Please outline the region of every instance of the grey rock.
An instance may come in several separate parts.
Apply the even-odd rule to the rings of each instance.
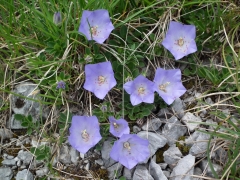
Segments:
[[[176,98],[172,105],[173,113],[174,111],[175,115],[181,119],[184,115],[185,105],[181,99],[180,98]]]
[[[170,176],[170,172],[168,171],[163,171],[163,173],[168,179]]]
[[[17,169],[17,166],[12,166],[11,169],[13,170]]]
[[[71,162],[76,165],[79,159],[79,152],[75,149],[72,147],[70,147],[70,149],[69,153],[71,158]]]
[[[201,124],[202,120],[200,117],[196,116],[189,112],[187,112],[182,118],[181,120],[184,122],[190,131],[191,132],[193,132],[199,125],[200,122]]]
[[[137,134],[137,135],[142,138],[144,139],[148,139],[149,142],[150,156],[153,156],[159,148],[161,148],[166,145],[167,140],[166,138],[161,135],[160,135],[156,133],[144,131],[142,131]],[[145,163],[149,160],[147,159],[143,162]]]
[[[136,168],[132,168],[130,171],[128,168],[124,167],[123,174],[123,175],[126,179],[127,180],[132,180],[133,173],[135,169]]]
[[[133,175],[133,180],[144,180],[142,179],[150,180],[154,180],[153,178],[149,173],[147,169],[144,165],[137,165]]]
[[[170,180],[188,180],[192,179],[191,175],[193,175],[195,159],[195,157],[190,154],[184,157],[179,161],[177,165],[173,170],[170,176]]]
[[[189,154],[191,154],[197,157],[203,157],[207,149],[208,143],[208,139],[209,141],[210,136],[211,135],[200,132],[196,132],[197,135],[198,133],[197,139],[196,137],[195,142],[191,148],[190,147]]]
[[[174,144],[175,142],[176,141],[177,141],[179,137],[184,135],[187,131],[187,128],[179,121],[178,120],[175,116],[172,116],[167,122],[164,126],[162,132],[162,133],[166,138],[168,142],[167,142],[170,146]]]
[[[172,168],[176,166],[177,162],[181,159],[182,155],[182,154],[178,147],[174,146],[170,146],[172,147],[169,147],[169,149],[163,153],[165,163],[166,163]]]
[[[17,162],[17,166],[20,167],[22,164],[21,160],[18,160]]]
[[[214,103],[210,97],[208,97],[205,101],[206,103],[210,105],[214,104]]]
[[[70,164],[71,162],[71,155],[70,157],[68,146],[64,145],[62,145],[60,149],[59,161],[63,163],[64,164]]]
[[[3,180],[11,180],[13,176],[13,172],[11,168],[9,167],[0,167],[0,179]]]
[[[101,150],[101,153],[105,168],[106,167],[108,167],[114,164],[115,163],[117,162],[115,161],[114,160],[110,158],[110,152],[112,148],[114,140],[113,138],[108,138],[103,144],[103,146]]]
[[[221,147],[216,150],[216,155],[215,159],[220,162],[222,163],[220,164],[225,164],[228,158],[228,154],[226,150]]]
[[[28,127],[24,127],[20,124],[22,123],[14,118],[14,114],[13,114],[10,119],[10,124],[8,126],[9,128],[14,129],[25,129]]]
[[[2,140],[9,139],[13,137],[13,133],[9,130],[5,128],[4,129],[0,129],[0,137]]]
[[[85,154],[81,153],[80,154],[81,159],[84,159],[84,155]]]
[[[43,167],[43,168],[36,170],[36,176],[41,177],[45,176],[45,174],[46,176],[49,171],[48,167]]]
[[[2,164],[8,166],[12,166],[16,165],[16,161],[13,159],[6,159],[2,161]]]
[[[22,161],[23,165],[29,165],[30,161],[32,160],[33,156],[30,152],[21,150],[18,152],[18,156],[17,157]]]
[[[37,84],[34,84],[30,82],[24,82],[26,83],[22,83],[16,86],[14,91],[13,92],[22,96],[36,100],[37,101],[33,101],[28,99],[13,95],[11,97],[11,105],[12,109],[15,114],[30,115],[33,117],[33,121],[36,122],[36,120],[38,120],[43,113],[42,112],[40,103],[38,102],[40,98],[39,94],[40,92],[41,91],[37,88]],[[10,124],[11,128],[15,128],[12,123]]]
[[[194,170],[194,175],[201,176],[202,172],[202,171],[199,167],[195,167]],[[204,180],[201,178],[193,177],[193,180]]]
[[[6,158],[10,160],[10,159],[14,159],[14,156],[9,155],[8,154]]]
[[[107,168],[108,174],[108,178],[110,179],[119,178],[117,177],[121,176],[121,172],[123,167],[120,163],[115,163],[115,164]],[[118,172],[117,173],[117,174],[114,173]],[[116,176],[117,175],[119,176]]]
[[[161,168],[162,169],[166,169],[166,168],[168,164],[166,163],[160,163],[158,164]]]
[[[208,164],[208,160],[202,160],[199,164],[200,167],[202,171],[204,171],[206,167],[206,174],[207,176],[214,177],[214,176],[209,165]],[[220,173],[222,170],[223,169],[222,166],[218,165],[219,164],[212,163],[214,169],[217,174],[221,174]]]
[[[101,166],[105,164],[104,163],[102,159],[97,159],[99,160],[95,160],[95,163]]]
[[[23,170],[18,172],[16,176],[16,180],[33,180],[34,178],[32,173],[26,169]]]
[[[168,109],[169,108],[164,108],[160,109],[160,110],[157,115],[159,118],[166,118],[167,119],[171,117],[171,115]]]
[[[151,120],[146,122],[142,127],[143,130],[146,131],[155,131],[159,129],[162,124],[161,120],[158,118],[154,118],[156,119],[151,119]]]
[[[136,133],[140,132],[141,130],[141,128],[135,125],[134,127],[133,125],[133,132]]]
[[[150,174],[154,179],[155,180],[167,180],[167,178],[163,173],[161,167],[153,161],[151,159],[149,166],[149,170]]]
[[[89,161],[84,167],[84,169],[88,171],[90,166],[90,165]]]
[[[215,123],[212,119],[210,119],[206,121],[206,124],[208,124],[208,128],[211,130],[214,130],[217,126],[218,125],[216,121]]]

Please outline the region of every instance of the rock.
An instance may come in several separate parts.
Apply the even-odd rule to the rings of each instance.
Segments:
[[[80,154],[81,159],[84,159],[84,155],[85,154],[81,153]]]
[[[210,97],[208,97],[205,101],[206,103],[210,105],[214,104],[214,103]]]
[[[20,124],[22,123],[14,118],[14,114],[13,113],[10,119],[10,124],[9,124],[6,126],[12,129],[25,129],[28,127],[24,127]]]
[[[16,86],[14,91],[12,91],[16,94],[19,94],[20,96],[11,95],[11,107],[14,113],[17,114],[21,114],[27,116],[27,115],[31,115],[33,119],[34,123],[35,122],[39,119],[40,119],[43,114],[40,103],[38,102],[40,99],[40,95],[39,97],[40,91],[37,87],[39,85],[29,82],[25,82]],[[20,97],[21,96],[23,96],[32,99],[37,100],[35,101],[34,101]],[[12,122],[11,124],[11,129],[12,127]],[[12,116],[11,120],[13,118]]]
[[[178,120],[175,116],[172,116],[167,122],[164,126],[162,132],[162,136],[163,134],[166,138],[168,142],[167,142],[169,146],[173,145],[175,142],[176,141],[177,141],[179,137],[184,135],[187,131],[187,128],[179,121]]]
[[[166,169],[166,168],[168,164],[166,163],[160,163],[158,164],[161,168],[162,169]]]
[[[150,174],[154,179],[155,180],[167,180],[167,178],[163,173],[161,167],[153,161],[151,159],[149,166],[149,170]]]
[[[0,129],[0,137],[2,140],[9,139],[13,137],[13,133],[9,130],[5,128],[4,129]]]
[[[39,141],[39,140],[34,137],[31,139],[31,145],[34,147],[38,147],[42,146],[47,145],[49,144],[49,140],[48,140],[44,138]]]
[[[29,165],[30,161],[32,160],[33,156],[30,152],[21,150],[18,152],[18,156],[17,156],[23,163],[23,165]]]
[[[14,157],[14,156],[9,155],[8,154],[6,158],[10,160],[15,158]]]
[[[2,161],[2,164],[8,166],[12,166],[16,165],[16,161],[13,159],[6,159]]]
[[[144,165],[137,165],[133,175],[133,180],[144,180],[142,179],[150,180],[154,180],[153,178],[149,173],[147,169]]]
[[[142,131],[137,134],[137,135],[142,138],[144,139],[148,139],[149,143],[150,152],[150,156],[153,156],[159,148],[164,147],[167,141],[167,139],[166,138],[156,133],[144,131]],[[147,159],[143,162],[145,163],[149,160]]]
[[[97,159],[99,160],[95,160],[95,163],[101,166],[103,166],[104,163],[102,159]]]
[[[197,157],[203,157],[207,149],[208,143],[208,139],[209,141],[210,136],[211,135],[207,134],[200,132],[198,132],[194,133],[199,135],[196,137],[197,136],[193,136],[197,138],[194,139],[195,142],[191,148],[190,147],[189,154],[191,154]]]
[[[178,147],[174,146],[170,146],[172,147],[169,147],[169,149],[163,153],[165,163],[166,163],[172,168],[176,166],[177,162],[181,159],[182,155],[182,154]]]
[[[34,178],[32,173],[26,169],[23,170],[18,172],[16,176],[16,180],[33,180]]]
[[[216,158],[215,159],[220,162],[222,163],[220,164],[225,164],[226,163],[228,158],[228,154],[226,150],[221,147],[217,149],[216,152]]]
[[[71,160],[72,163],[76,165],[77,165],[77,163],[79,159],[79,152],[75,149],[72,147],[70,147],[70,152],[69,152]]]
[[[89,161],[84,167],[84,169],[88,171],[90,166],[90,165]]]
[[[140,132],[141,130],[141,128],[135,125],[134,127],[133,125],[133,132],[136,133]]]
[[[168,108],[164,108],[160,109],[160,110],[157,115],[159,118],[163,118],[167,119],[171,117],[171,113],[169,112]]]
[[[13,172],[11,168],[9,167],[0,167],[0,179],[3,180],[11,180],[13,176]]]
[[[215,122],[211,119],[207,120],[205,123],[210,125],[207,125],[210,130],[212,130],[216,129],[217,125],[218,126],[217,122]]]
[[[115,164],[107,168],[108,174],[108,178],[110,179],[114,179],[119,177],[120,175],[121,177],[121,173],[123,166],[119,163],[115,163]]]
[[[124,167],[123,174],[123,175],[126,179],[127,180],[132,180],[133,173],[135,169],[136,168],[132,168],[130,171],[128,168]]]
[[[46,176],[49,171],[48,167],[43,167],[43,168],[36,170],[36,176],[41,177],[45,176],[45,174]]]
[[[195,157],[190,154],[184,157],[180,160],[175,168],[173,168],[173,170],[170,176],[170,180],[187,180],[192,179],[191,176],[192,174],[193,176],[194,167],[193,169],[195,162]]]
[[[181,120],[185,123],[190,131],[191,132],[193,132],[199,125],[200,122],[201,124],[202,120],[201,118],[196,116],[189,112],[187,112],[182,118]]]
[[[71,162],[71,155],[70,157],[68,146],[64,145],[62,145],[60,149],[59,161],[63,163],[64,164],[70,164]]]
[[[117,162],[115,161],[114,160],[110,158],[110,152],[112,148],[114,140],[113,138],[108,138],[103,144],[103,146],[101,150],[101,153],[105,168],[106,167],[108,167],[114,164],[115,163]]]
[[[202,160],[199,164],[200,167],[202,171],[205,171],[207,176],[214,177],[214,176],[209,165],[208,164],[208,160]],[[214,169],[217,174],[221,174],[220,173],[222,170],[222,166],[218,165],[219,164],[212,163]],[[207,169],[206,167],[207,165]],[[206,168],[206,172],[205,170]]]
[[[162,124],[161,120],[158,118],[154,118],[156,119],[153,119],[149,121],[146,122],[142,127],[143,130],[146,131],[155,131],[159,129]]]
[[[174,115],[175,115],[181,119],[184,115],[184,112],[185,106],[183,102],[180,98],[176,98],[171,107],[172,107],[172,108]]]
[[[194,175],[199,176],[201,176],[202,172],[202,171],[199,167],[195,167],[194,170]],[[193,180],[204,180],[202,178],[194,177],[193,176]]]
[[[168,179],[170,176],[170,172],[168,171],[163,171],[163,173]]]

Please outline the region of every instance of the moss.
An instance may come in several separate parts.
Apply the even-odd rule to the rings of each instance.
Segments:
[[[164,161],[163,153],[169,148],[168,144],[165,145],[165,146],[157,150],[156,155],[156,163],[163,163]]]
[[[108,180],[108,171],[105,169],[103,169],[99,168],[96,173],[97,175],[98,173],[99,178],[104,180]]]
[[[176,142],[176,148],[177,146],[183,155],[187,155],[189,153],[190,147],[188,146],[184,143],[183,144],[179,142]],[[179,137],[178,141],[184,141],[185,142],[186,137],[184,136],[180,136],[182,137]]]

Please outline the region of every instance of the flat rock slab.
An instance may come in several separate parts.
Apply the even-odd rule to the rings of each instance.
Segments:
[[[192,132],[200,125],[198,124],[202,122],[202,119],[200,117],[196,116],[193,114],[189,112],[187,112],[182,118],[181,120],[185,123],[191,133]]]
[[[151,159],[149,166],[149,168],[150,176],[151,174],[154,179],[155,180],[167,180],[167,178],[164,174],[160,166],[157,164],[152,160]]]
[[[144,165],[137,165],[133,176],[133,180],[144,180],[142,179],[147,180],[154,180],[154,178],[150,175],[148,170],[147,169]]]
[[[191,175],[193,175],[194,169],[195,160],[195,156],[193,156],[189,154],[190,155],[188,155],[184,157],[179,161],[177,165],[173,170],[170,176],[170,180],[189,180],[191,179]]]
[[[203,172],[206,168],[206,172],[207,176],[214,177],[214,176],[209,165],[208,164],[208,160],[202,160],[199,164],[200,167]],[[219,164],[212,163],[214,169],[217,174],[221,174],[220,173],[222,170],[223,169],[222,166],[218,165]]]
[[[0,167],[0,179],[3,180],[11,180],[13,176],[13,172],[11,168],[9,167]]]
[[[33,180],[34,178],[32,173],[26,169],[23,170],[18,172],[16,176],[16,180]]]
[[[159,129],[162,124],[161,120],[158,118],[154,118],[156,119],[152,119],[146,122],[142,127],[143,130],[146,131],[155,131]]]
[[[172,168],[176,166],[177,162],[181,159],[182,155],[182,154],[178,147],[174,146],[170,146],[172,147],[169,147],[169,149],[163,153],[163,155],[165,163],[166,163]]]

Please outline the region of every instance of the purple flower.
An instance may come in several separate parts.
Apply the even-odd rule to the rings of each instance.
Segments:
[[[124,134],[129,134],[130,132],[129,125],[128,127],[128,122],[126,120],[122,119],[117,120],[113,117],[109,117],[110,125],[110,130],[111,134],[112,134],[117,137],[121,137]]]
[[[90,11],[84,10],[82,14],[82,16],[80,26],[78,31],[85,35],[86,36],[88,40],[95,40],[97,43],[102,44],[109,36],[114,27],[110,19],[108,11],[103,9],[98,9],[100,10]]]
[[[154,99],[154,88],[153,90],[154,83],[143,76],[141,75],[140,75],[132,81],[130,81],[124,84],[124,86],[123,86],[127,93],[130,94],[130,100],[133,106],[140,104],[142,102],[149,103],[153,103]]]
[[[95,116],[88,117],[86,116],[73,116],[71,126],[69,130],[70,131],[70,135],[68,138],[69,142],[73,148],[74,148],[80,152],[82,153],[86,153],[89,149],[97,144],[102,138],[102,137],[100,134],[100,129],[97,117]]]
[[[65,82],[61,80],[62,81],[57,82],[57,87],[55,88],[60,89],[65,89],[66,82],[65,84]]]
[[[165,102],[169,105],[177,98],[184,94],[186,92],[186,88],[182,85],[181,78],[181,73],[180,69],[176,69],[166,70],[161,68],[157,68],[157,69],[154,80],[155,85],[154,87],[155,89]]]
[[[53,20],[54,24],[58,25],[59,24],[62,22],[61,12],[55,12],[53,16]]]
[[[114,160],[117,161],[126,167],[126,168],[131,169],[138,163],[143,161],[147,159],[150,155],[149,146],[148,148],[149,143],[148,140],[143,139],[138,136],[135,134],[123,134],[119,140],[115,141],[110,153],[110,157]]]
[[[169,29],[168,30],[165,38],[162,43],[162,45],[172,53],[176,60],[178,60],[187,55],[193,53],[197,51],[197,48],[195,40],[194,40],[196,36],[196,29],[194,25],[184,25],[180,23],[172,21],[170,21]]]
[[[116,81],[114,77],[114,74],[111,63],[109,62],[104,62],[100,63],[94,64],[89,64],[85,66],[85,72],[86,78],[84,86],[85,89],[94,93],[96,97],[100,98],[98,99],[103,99],[110,90],[116,85]]]

